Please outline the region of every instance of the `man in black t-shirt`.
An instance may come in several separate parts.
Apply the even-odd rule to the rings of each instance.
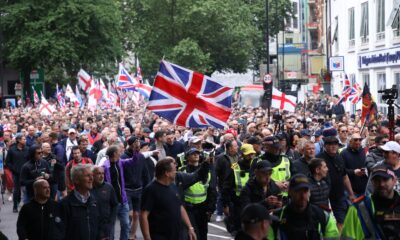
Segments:
[[[151,239],[153,240],[162,239],[164,240],[169,239],[180,240],[184,239],[182,226],[182,222],[186,225],[190,240],[196,239],[196,234],[190,222],[188,215],[181,202],[177,187],[174,183],[176,174],[176,163],[174,159],[170,157],[168,157],[157,162],[155,172],[156,180],[149,184],[143,191],[140,218],[141,231],[145,240]]]
[[[324,151],[315,157],[324,159],[329,170],[327,179],[331,189],[329,197],[332,209],[336,219],[339,227],[343,224],[344,220],[347,210],[347,205],[345,191],[347,191],[350,200],[356,199],[355,198],[348,175],[347,175],[343,160],[339,155],[338,150],[339,142],[337,138],[333,136],[324,137]]]

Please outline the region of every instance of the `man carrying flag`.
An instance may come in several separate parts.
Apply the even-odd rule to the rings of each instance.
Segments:
[[[362,94],[362,108],[361,121],[363,125],[363,126],[367,126],[377,121],[377,106],[371,95],[369,87],[367,83],[365,83],[364,88]]]

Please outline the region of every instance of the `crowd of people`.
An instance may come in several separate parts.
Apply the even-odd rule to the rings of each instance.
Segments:
[[[129,104],[123,109],[104,109],[93,112],[71,106],[45,117],[34,107],[26,107],[2,109],[0,113],[0,154],[5,164],[1,172],[2,192],[13,204],[13,212],[18,214],[16,229],[19,239],[72,239],[77,240],[114,239],[116,222],[120,228],[120,239],[136,239],[139,226],[144,240],[171,239],[207,239],[209,221],[224,222],[227,230],[236,239],[400,239],[400,183],[400,118],[398,118],[395,139],[390,142],[387,117],[381,114],[375,123],[362,124],[360,110],[352,114],[346,112],[336,96],[326,96],[308,97],[307,105],[298,104],[295,114],[273,110],[270,117],[263,108],[235,106],[225,129],[198,129],[176,126],[139,106]]]

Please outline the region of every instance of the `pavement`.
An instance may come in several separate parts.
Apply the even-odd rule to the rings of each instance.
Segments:
[[[0,231],[7,236],[9,240],[17,240],[18,238],[16,232],[16,225],[18,214],[12,212],[12,203],[7,200],[9,194],[4,194],[4,206],[0,197],[0,204],[1,208],[0,213]],[[224,224],[221,222],[218,223],[213,221],[208,224],[208,240],[212,240],[233,239],[230,234],[226,230]],[[119,239],[119,224],[117,221],[115,230],[116,234],[115,239]],[[143,239],[142,235],[139,228],[137,233],[138,239]],[[214,215],[212,219],[216,219]]]

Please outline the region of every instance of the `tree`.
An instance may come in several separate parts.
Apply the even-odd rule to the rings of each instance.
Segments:
[[[11,66],[24,72],[24,85],[25,91],[30,92],[29,81],[29,72],[35,68],[44,68],[46,72],[53,73],[58,80],[65,78],[74,79],[79,68],[83,67],[90,71],[103,75],[111,64],[115,66],[116,61],[121,58],[123,51],[120,31],[122,22],[118,2],[111,0],[87,0],[83,1],[77,0],[51,1],[45,0],[18,0],[7,2],[3,10],[5,14],[2,18],[5,44],[5,59]]]
[[[135,12],[133,16],[136,28],[136,38],[134,44],[134,51],[139,56],[144,74],[151,75],[158,69],[159,60],[163,58],[174,61],[178,64],[196,70],[205,70],[209,74],[216,71],[232,70],[236,72],[244,72],[247,68],[253,53],[253,40],[258,33],[258,29],[252,22],[252,14],[249,7],[240,0],[135,0]]]

